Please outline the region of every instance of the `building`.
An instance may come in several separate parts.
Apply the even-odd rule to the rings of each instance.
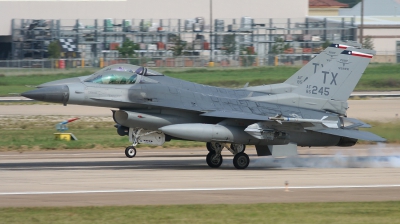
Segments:
[[[398,0],[363,0],[364,2],[364,16],[386,16],[395,17],[400,16],[400,1]],[[360,16],[361,12],[361,3],[358,3],[358,4],[351,8],[347,8],[339,9],[339,16]]]
[[[0,12],[2,16],[0,23],[0,59],[46,58],[49,42],[60,39],[67,48],[65,56],[85,59],[105,57],[117,57],[116,48],[126,37],[140,44],[140,51],[143,57],[169,57],[173,37],[180,36],[186,43],[186,50],[196,55],[217,55],[227,47],[222,45],[227,36],[232,36],[238,44],[235,49],[236,54],[240,54],[247,47],[261,55],[268,55],[277,40],[282,40],[288,47],[284,53],[297,55],[317,53],[325,41],[357,40],[357,28],[360,24],[360,18],[356,16],[328,16],[340,14],[346,5],[333,0],[226,0],[172,0],[168,1],[142,0],[46,0],[23,1],[17,0],[10,1],[0,0]],[[365,34],[373,39],[375,48],[385,61],[396,61],[395,51],[398,38],[399,18],[365,17]],[[393,0],[383,0],[383,8],[392,7]],[[212,24],[210,20],[210,2],[212,2]],[[365,0],[366,8],[370,2],[375,0]],[[375,3],[373,7],[380,8]]]
[[[335,0],[309,0],[309,11],[308,15],[311,16],[338,16],[339,14],[339,9],[343,8],[347,8],[350,6],[347,4],[341,3]]]
[[[373,40],[374,48],[377,52],[378,56],[373,60],[380,62],[400,62],[400,0],[364,0],[364,21],[363,32],[364,36],[367,36]],[[344,9],[339,9],[339,16],[356,17],[356,23],[361,29],[361,22],[360,18],[361,12],[361,3],[359,3],[352,8]]]
[[[61,26],[65,27],[68,26],[72,27],[76,25],[76,19],[84,26],[94,26],[94,20],[98,19],[99,23],[103,23],[102,21],[109,18],[113,21],[121,21],[125,19],[130,20],[137,24],[142,20],[157,22],[161,19],[165,21],[179,19],[184,20],[199,17],[204,18],[206,26],[210,24],[210,2],[212,2],[212,17],[221,19],[232,18],[239,20],[241,17],[246,16],[253,18],[298,18],[303,19],[306,17],[308,9],[308,0],[282,0],[278,1],[274,0],[212,0],[208,1],[202,0],[170,0],[166,1],[152,0],[33,0],[29,1],[17,0],[0,0],[0,14],[2,19],[0,21],[0,59],[17,58],[9,53],[14,50],[11,42],[19,40],[12,40],[12,30],[16,28],[20,29],[31,24],[26,20],[58,20],[62,21]],[[39,46],[35,43],[31,43],[35,47]],[[58,24],[53,23],[54,27]]]

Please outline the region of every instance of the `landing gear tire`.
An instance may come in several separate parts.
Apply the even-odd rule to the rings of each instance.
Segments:
[[[136,148],[132,146],[128,146],[125,150],[125,154],[127,156],[125,157],[132,158],[136,156]]]
[[[250,160],[247,154],[242,152],[240,153],[239,153],[234,156],[233,163],[236,169],[246,169],[248,167]]]
[[[211,142],[207,142],[206,145],[207,150],[210,152],[214,151],[216,150],[212,147]]]
[[[209,167],[213,168],[217,168],[220,167],[223,161],[222,155],[217,155],[215,151],[212,151],[207,154],[206,161]]]
[[[230,146],[230,150],[231,149],[235,152],[239,153],[243,152],[241,153],[245,152],[246,146],[247,145],[241,144],[236,144],[232,143]]]

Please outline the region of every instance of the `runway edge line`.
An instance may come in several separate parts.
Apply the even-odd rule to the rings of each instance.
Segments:
[[[0,196],[11,195],[39,195],[62,194],[81,194],[104,193],[129,193],[152,192],[167,192],[202,191],[227,191],[250,190],[284,190],[286,187],[245,187],[243,188],[194,188],[172,189],[138,189],[104,190],[80,191],[57,191],[39,192],[41,191],[33,192],[0,192]],[[290,189],[330,189],[361,188],[391,188],[400,187],[400,183],[396,185],[343,185],[321,186],[294,186],[288,188]]]

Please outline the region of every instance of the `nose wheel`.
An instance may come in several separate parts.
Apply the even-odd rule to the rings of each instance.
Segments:
[[[125,157],[132,158],[136,156],[136,148],[132,146],[128,146],[125,150],[125,154],[127,156]]]

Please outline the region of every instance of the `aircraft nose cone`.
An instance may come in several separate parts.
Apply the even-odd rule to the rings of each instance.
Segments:
[[[48,102],[59,103],[63,103],[65,106],[69,99],[69,89],[67,85],[58,85],[56,86],[50,86],[37,89],[25,92],[21,94],[22,96],[35,100]]]

